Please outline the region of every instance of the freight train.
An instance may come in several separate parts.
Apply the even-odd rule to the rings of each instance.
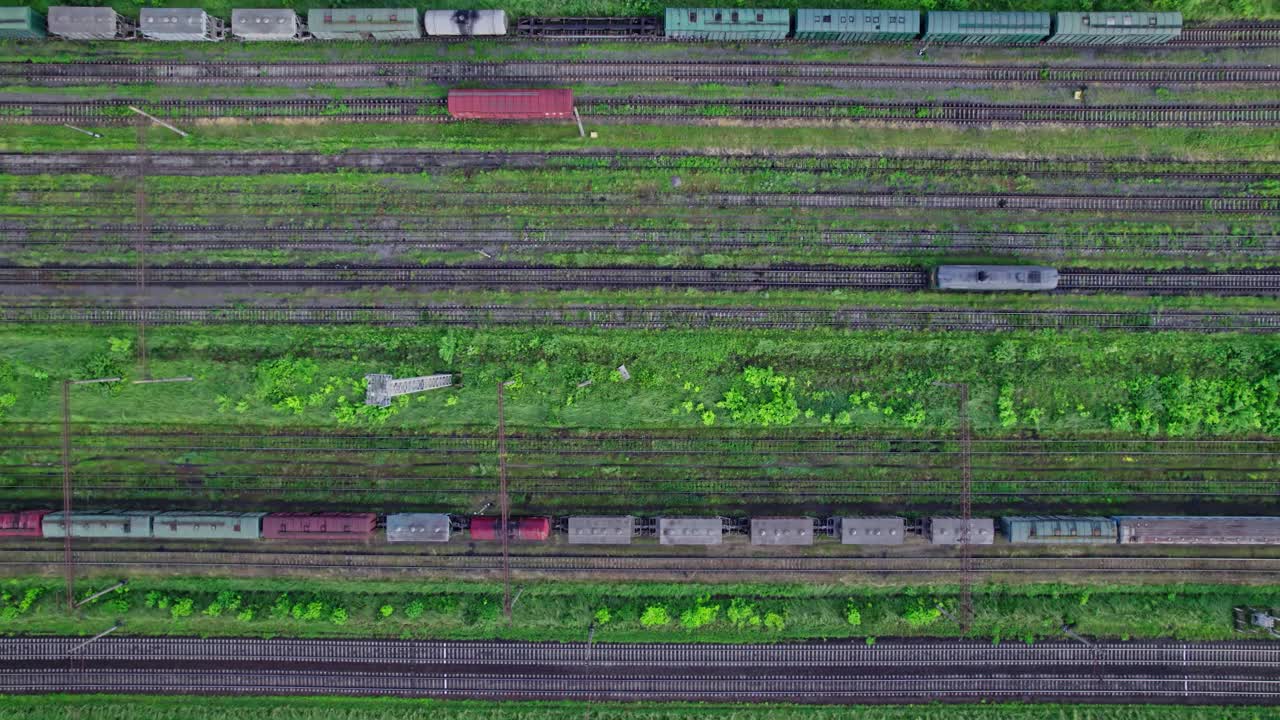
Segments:
[[[623,37],[678,40],[761,41],[795,40],[852,43],[907,42],[1010,45],[1045,44],[1076,45],[1159,45],[1180,37],[1183,19],[1178,12],[948,12],[883,9],[801,9],[757,8],[666,8],[664,22],[652,17],[604,18],[521,18],[512,35],[580,39]],[[415,8],[349,8],[311,9],[304,18],[291,9],[234,9],[229,24],[197,8],[142,8],[136,21],[105,7],[50,6],[47,20],[29,7],[0,7],[0,38],[31,39],[50,35],[75,40],[144,39],[170,41],[216,41],[229,37],[249,41],[290,40],[416,40],[425,38],[498,37],[510,34],[505,10],[435,10],[420,12]]]
[[[753,546],[808,546],[822,538],[848,545],[898,545],[919,540],[933,545],[994,544],[997,540],[997,519],[940,517],[909,521],[901,517],[666,517],[648,518],[626,516],[510,517],[504,533],[516,542],[546,542],[557,536],[570,545],[627,545],[644,538],[675,546],[720,546],[728,536],[748,536]],[[501,518],[481,515],[469,516],[434,513],[320,513],[103,511],[74,513],[70,524],[73,537],[202,540],[332,541],[436,543],[501,540],[504,532]],[[1124,516],[1102,517],[1044,516],[1008,516],[999,518],[1001,543],[1058,545],[1099,544],[1280,545],[1280,517],[1208,516]],[[63,513],[44,510],[0,512],[0,537],[63,538],[66,531]]]

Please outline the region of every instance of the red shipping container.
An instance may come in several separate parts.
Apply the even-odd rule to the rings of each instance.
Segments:
[[[573,119],[573,95],[571,89],[457,89],[448,91],[448,112],[453,118],[470,119],[513,120]]]
[[[29,510],[0,513],[0,536],[13,537],[42,537],[42,518],[51,512],[47,510]]]
[[[262,536],[267,539],[366,539],[373,535],[376,527],[377,515],[373,513],[273,513],[263,517]]]

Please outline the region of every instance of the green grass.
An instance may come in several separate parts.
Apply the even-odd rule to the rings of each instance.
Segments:
[[[148,351],[153,375],[196,375],[194,385],[79,390],[75,410],[77,419],[106,422],[447,428],[494,423],[493,386],[497,380],[517,380],[509,392],[508,422],[528,426],[617,428],[752,427],[760,420],[735,419],[724,398],[742,390],[746,367],[771,367],[794,382],[785,395],[797,413],[780,424],[793,427],[928,431],[952,427],[955,398],[935,381],[971,382],[973,423],[978,432],[1120,433],[1195,435],[1280,434],[1280,349],[1271,337],[1193,334],[828,332],[666,331],[399,329],[230,326],[149,328]],[[57,326],[10,328],[0,333],[8,357],[0,367],[0,396],[11,395],[6,420],[52,422],[59,416],[52,383],[63,377],[139,376],[133,328]],[[445,370],[459,373],[466,383],[452,390],[402,398],[384,412],[361,409],[363,374],[377,371],[406,376]],[[625,362],[633,380],[619,383],[612,370]],[[855,388],[847,378],[853,374],[866,379]]]
[[[347,149],[405,148],[534,151],[616,148],[647,149],[700,149],[739,152],[778,151],[825,152],[937,153],[970,156],[979,148],[990,157],[1052,157],[1103,158],[1120,156],[1207,160],[1251,159],[1272,161],[1280,159],[1280,130],[1233,128],[1193,129],[1163,128],[1039,128],[1031,129],[879,127],[834,128],[678,127],[634,124],[598,127],[599,139],[579,139],[576,126],[457,123],[441,125],[368,124],[264,123],[243,124],[235,121],[192,125],[192,135],[185,139],[157,127],[147,131],[147,147],[152,150],[206,150],[339,152]],[[104,137],[96,140],[62,127],[10,126],[0,136],[0,151],[35,152],[134,149],[137,135],[133,127],[99,128]]]
[[[1177,706],[1010,704],[853,707],[707,703],[507,702],[373,698],[236,698],[202,697],[196,702],[184,697],[131,696],[9,696],[0,698],[0,720],[258,720],[265,717],[277,720],[509,720],[686,720],[694,717],[700,720],[1261,720],[1273,716],[1271,709],[1243,707],[1181,707]]]
[[[493,582],[150,577],[130,577],[128,586],[91,603],[69,617],[61,600],[62,579],[22,578],[0,581],[0,633],[90,635],[120,619],[125,621],[123,632],[136,635],[343,637],[389,637],[447,639],[585,640],[588,626],[596,619],[595,640],[621,642],[770,642],[819,638],[962,637],[959,626],[934,609],[940,604],[955,610],[959,589],[952,585],[905,585],[891,580],[882,587],[827,584],[728,584],[542,581],[524,582],[509,625],[501,612],[502,584]],[[1062,639],[1061,626],[1069,623],[1083,636],[1112,639],[1173,638],[1187,640],[1239,639],[1232,625],[1232,607],[1240,605],[1267,607],[1280,603],[1280,588],[1264,585],[1095,585],[1033,583],[1012,585],[981,584],[974,588],[974,615],[968,637],[1011,642]],[[78,582],[77,595],[83,597],[117,583],[115,577]],[[641,620],[654,607],[670,618],[665,624]],[[690,618],[700,607],[704,617],[712,620],[699,624]],[[36,597],[24,610],[18,606],[30,594]]]

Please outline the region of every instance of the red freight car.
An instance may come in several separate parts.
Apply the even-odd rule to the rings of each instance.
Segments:
[[[550,518],[544,517],[512,519],[509,524],[511,535],[514,539],[528,541],[545,541],[550,537],[551,523]],[[472,540],[484,540],[489,541],[501,539],[497,531],[501,524],[501,519],[497,517],[476,516],[471,518],[469,529]]]
[[[362,540],[372,537],[376,527],[377,515],[373,513],[273,513],[265,516],[262,521],[262,537],[268,539],[293,539],[342,540],[347,539]]]
[[[573,119],[573,95],[571,89],[451,89],[448,96],[448,110],[451,117],[465,119],[514,120]]]
[[[24,511],[4,512],[0,513],[0,536],[15,537],[42,537],[42,518],[51,512],[47,510],[28,510]]]

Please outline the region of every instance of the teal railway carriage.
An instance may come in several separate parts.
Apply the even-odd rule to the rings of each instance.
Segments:
[[[726,8],[666,8],[665,33],[671,39],[724,40],[784,40],[790,33],[790,11],[785,9]]]
[[[99,538],[149,538],[152,534],[152,518],[155,513],[143,511],[106,511],[97,513],[87,513],[73,512],[71,517],[72,537]],[[42,523],[42,535],[47,538],[60,538],[65,536],[64,512],[55,512],[44,516]]]
[[[1062,12],[1056,14],[1054,34],[1048,39],[1047,43],[1105,45],[1160,44],[1176,39],[1180,36],[1183,24],[1182,15],[1178,12]]]
[[[918,11],[877,9],[872,10],[820,9],[797,9],[795,37],[799,39],[843,41],[848,42],[877,42],[910,41],[921,33],[921,15]]]
[[[1045,39],[1051,33],[1051,18],[1049,13],[1041,12],[940,12],[932,11],[927,14],[924,41],[930,41],[975,44],[1015,44],[1036,43]]]
[[[313,9],[309,11],[307,25],[313,37],[322,40],[414,40],[422,37],[417,10],[412,8],[384,8],[344,9]]]
[[[44,18],[30,7],[0,7],[0,39],[38,39],[47,37]]]
[[[197,540],[202,539],[258,540],[261,535],[261,524],[264,513],[214,512],[184,512],[176,511],[157,513],[152,517],[152,533],[154,538],[183,539]]]
[[[1056,544],[1113,544],[1117,542],[1117,524],[1114,519],[1105,517],[1022,516],[1001,517],[1002,530],[1011,543]]]

